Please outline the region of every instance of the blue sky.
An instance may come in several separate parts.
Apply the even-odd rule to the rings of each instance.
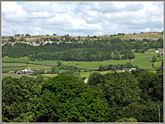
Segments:
[[[24,34],[28,33],[32,35],[40,35],[51,34],[55,33],[59,35],[69,34],[73,36],[101,35],[109,34],[126,33],[133,33],[155,31],[163,31],[163,2],[2,2],[2,18],[1,16],[2,24],[2,35],[7,35]]]

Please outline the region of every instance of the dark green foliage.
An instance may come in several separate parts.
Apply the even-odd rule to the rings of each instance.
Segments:
[[[162,71],[158,71],[158,72],[154,74],[154,73],[146,71],[136,71],[138,72],[134,72],[137,80],[139,82],[139,86],[142,92],[140,96],[143,103],[143,101],[148,101],[148,100],[156,102],[157,101],[162,101],[163,99],[163,73]]]
[[[142,48],[142,50],[140,50],[140,53],[144,53],[145,52]]]
[[[104,71],[105,70],[103,66],[101,65],[100,64],[98,71]]]
[[[72,76],[64,75],[60,75],[58,76],[50,79],[45,83],[43,85],[41,94],[39,98],[38,100],[37,98],[37,103],[36,107],[34,111],[34,115],[33,117],[35,121],[40,122],[101,122],[105,121],[104,122],[108,121],[111,117],[109,115],[109,109],[107,103],[106,105],[106,101],[99,98],[99,94],[94,90],[89,87],[88,85],[83,83],[84,82],[79,81]]]
[[[151,62],[156,62],[157,59],[156,56],[153,56]]]
[[[34,70],[32,74],[33,75],[44,74],[46,72],[43,70]]]
[[[55,72],[56,66],[52,66],[51,71],[51,72]]]
[[[107,99],[110,105],[115,106],[126,106],[131,103],[134,102],[138,102],[140,99],[140,91],[141,91],[138,85],[138,83],[136,79],[133,74],[132,74],[128,72],[123,72],[125,73],[115,73],[113,74],[111,73],[104,75],[104,88],[105,96]]]
[[[11,42],[15,42],[17,40],[12,37],[9,37],[8,41]]]
[[[101,74],[97,72],[93,72],[95,73],[90,74],[88,82],[88,84],[92,86],[102,82],[103,80],[103,78]]]
[[[44,79],[40,74],[36,79],[25,76],[23,76],[19,79],[8,77],[3,79],[2,84],[2,121],[7,122],[72,122],[129,122],[159,122],[159,111],[160,113],[160,121],[163,122],[163,71],[157,71],[157,73],[154,73],[146,71],[139,71],[141,70],[132,72],[112,73],[102,75],[99,73],[94,73],[90,75],[88,85],[81,81],[80,74],[73,72],[69,75],[58,75],[57,77],[51,78],[43,84]],[[116,65],[116,68],[122,67],[125,65]]]
[[[128,40],[123,40],[115,38],[105,39],[101,39],[97,38],[96,40],[90,39],[83,40],[83,44],[78,42],[78,40],[76,40],[68,35],[65,35],[61,40],[63,41],[58,44],[57,42],[60,40],[54,37],[42,38],[39,40],[44,41],[45,41],[49,40],[54,42],[51,44],[42,45],[38,46],[33,46],[26,44],[17,43],[13,45],[13,46],[9,44],[5,44],[2,48],[2,56],[17,57],[19,57],[28,56],[32,61],[37,60],[55,60],[76,61],[100,61],[112,59],[117,59],[115,60],[124,59],[131,59],[135,58],[134,54],[130,51],[133,49],[142,49],[143,51],[147,49],[154,48],[162,48],[162,40],[160,39],[157,41],[150,41],[145,44],[144,41]],[[12,37],[8,39],[12,42],[16,41],[12,39],[14,38]],[[120,58],[119,54],[124,55]],[[114,52],[113,56],[112,57],[111,53]],[[67,42],[71,42],[72,43],[67,43]],[[116,55],[115,53],[114,51],[116,51]]]
[[[125,64],[124,67],[128,69],[135,67],[132,65],[133,64],[129,62]]]
[[[73,66],[71,66],[63,65],[58,68],[61,70],[69,70],[74,71],[78,69],[77,67]]]
[[[133,103],[129,105],[128,106],[123,108],[120,114],[120,118],[132,118],[132,117],[138,120],[138,122],[159,122],[159,118],[158,105],[159,105],[161,111],[160,112],[160,120],[162,123],[163,119],[163,104],[161,103],[157,103],[150,101],[148,102],[144,102],[143,104]]]
[[[38,78],[34,80],[33,78],[29,78],[29,77],[24,76],[19,79],[8,77],[4,78],[2,82],[2,113],[3,117],[2,120],[5,121],[15,121],[15,119],[20,120],[21,113],[22,114],[28,112],[29,105],[31,101],[31,99],[36,98],[37,98],[40,93],[40,83],[44,82],[43,81],[43,78],[39,77]]]
[[[58,61],[57,63],[57,67],[61,66],[62,65],[61,61]]]
[[[113,58],[115,60],[120,60],[120,56],[117,54],[115,54]]]
[[[133,64],[129,62],[125,64],[123,64],[111,65],[111,64],[107,66],[99,66],[98,72],[99,71],[112,70],[112,71],[123,70],[127,70],[131,68],[137,68],[135,69],[139,70],[139,68],[136,64],[136,66],[131,65]]]

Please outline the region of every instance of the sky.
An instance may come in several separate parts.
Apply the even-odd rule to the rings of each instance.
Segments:
[[[163,32],[163,2],[1,2],[2,9],[1,10],[1,23],[2,25],[1,30],[2,36],[12,36],[16,34],[21,34],[40,35],[44,35],[48,34],[50,35],[54,34],[61,35],[69,34],[71,36],[103,35],[112,34],[123,33],[127,34],[129,33],[152,32]]]

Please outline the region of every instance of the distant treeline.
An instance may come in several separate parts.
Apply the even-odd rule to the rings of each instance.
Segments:
[[[130,50],[135,49],[137,53],[138,52],[144,53],[147,49],[156,48],[163,48],[163,39],[160,39],[156,41],[152,41],[145,39],[143,41],[133,40],[123,40],[114,38],[108,39],[101,39],[100,41],[99,37],[97,40],[85,40],[80,43],[80,42],[71,41],[67,39],[66,39],[59,43],[55,42],[51,44],[47,44],[38,46],[33,46],[28,44],[18,43],[14,44],[13,46],[10,44],[5,44],[2,48],[2,57],[7,56],[14,58],[27,56],[32,60],[56,60],[75,61],[99,61],[112,59],[116,60],[125,59],[131,59],[135,58],[134,53]],[[70,41],[70,43],[66,43],[66,41]]]

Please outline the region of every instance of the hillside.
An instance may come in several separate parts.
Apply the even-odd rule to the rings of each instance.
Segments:
[[[63,39],[67,36],[68,36],[73,39],[78,40],[92,39],[99,38],[103,39],[108,38],[120,38],[121,40],[130,39],[141,40],[145,39],[152,40],[158,40],[159,38],[163,38],[163,32],[143,32],[139,33],[127,34],[122,33],[114,34],[106,35],[90,36],[72,36],[66,35],[62,36],[50,35],[32,35],[26,34],[24,35],[16,34],[16,36],[2,36],[2,43],[9,41],[9,40],[11,37],[17,41],[23,41],[32,42],[36,42],[36,40],[39,40],[43,38],[55,38],[59,39],[59,40],[63,38]]]

